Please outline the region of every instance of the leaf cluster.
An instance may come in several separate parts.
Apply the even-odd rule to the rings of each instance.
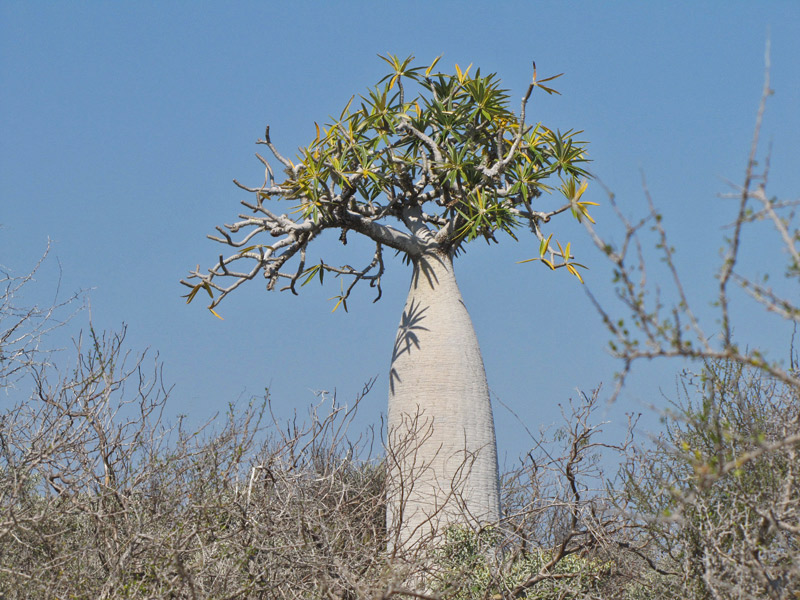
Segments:
[[[403,209],[425,205],[427,225],[438,231],[457,221],[458,228],[450,227],[448,243],[455,244],[481,237],[492,239],[497,230],[511,234],[531,213],[520,214],[532,200],[553,189],[550,179],[555,175],[574,190],[576,179],[589,177],[585,169],[585,143],[576,139],[577,131],[557,132],[540,124],[528,126],[510,109],[508,91],[502,88],[496,74],[482,75],[479,68],[471,75],[471,66],[462,70],[457,64],[453,75],[435,70],[438,60],[426,66],[413,66],[413,56],[402,60],[392,56],[382,57],[393,70],[356,102],[352,99],[338,117],[318,130],[315,140],[301,151],[279,191],[263,191],[261,198],[276,196],[297,201],[297,214],[336,226],[338,204],[351,201],[368,208],[366,214],[402,217]],[[542,84],[555,76],[531,84],[550,93],[558,92]],[[411,98],[404,86],[412,86],[418,94]]]

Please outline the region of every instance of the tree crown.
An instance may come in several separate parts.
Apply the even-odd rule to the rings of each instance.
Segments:
[[[220,235],[208,237],[238,250],[205,273],[193,271],[188,279],[199,279],[200,283],[182,282],[189,287],[188,302],[203,288],[211,297],[211,310],[237,286],[263,272],[269,291],[282,279],[288,282],[284,288],[296,293],[297,282],[304,284],[329,272],[350,280],[337,299],[346,308],[346,300],[356,283],[365,280],[380,293],[380,280],[384,272],[383,247],[390,247],[411,259],[430,251],[457,254],[464,244],[479,238],[496,242],[496,233],[504,232],[516,240],[515,230],[526,226],[539,240],[539,259],[553,269],[564,267],[581,280],[568,244],[552,243],[540,228],[554,216],[570,209],[577,220],[590,219],[588,207],[596,203],[580,200],[586,188],[585,143],[575,139],[580,132],[562,132],[525,122],[526,105],[535,87],[549,94],[559,93],[545,84],[560,76],[537,79],[535,63],[532,80],[522,100],[519,116],[509,109],[509,93],[500,87],[496,74],[482,75],[478,68],[473,75],[456,65],[453,75],[436,71],[438,58],[428,65],[415,66],[412,57],[402,60],[392,55],[381,58],[391,66],[390,72],[356,102],[353,96],[338,118],[316,129],[316,138],[290,161],[271,143],[268,126],[262,141],[282,166],[285,177],[279,184],[268,160],[257,154],[265,169],[264,183],[256,188],[236,184],[254,195],[242,203],[251,213],[239,215],[239,222],[216,228]],[[344,245],[351,230],[374,240],[377,249],[365,268],[306,263],[306,251],[310,242],[327,229],[337,229]],[[537,198],[557,188],[567,201],[554,209],[542,211]],[[264,204],[272,199],[292,202],[289,214],[275,214]],[[271,244],[258,243],[261,233],[278,239]],[[286,264],[297,256],[297,266],[287,269]],[[405,88],[412,86],[417,93],[413,98]],[[215,279],[224,276],[229,284],[219,284]],[[237,270],[240,263],[250,265],[246,271]],[[230,234],[244,233],[238,240]]]

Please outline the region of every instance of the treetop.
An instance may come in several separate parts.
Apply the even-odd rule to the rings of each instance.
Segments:
[[[456,255],[465,244],[479,238],[495,243],[499,232],[516,239],[519,228],[526,228],[539,239],[539,256],[528,260],[541,260],[552,269],[563,267],[581,279],[569,250],[541,231],[553,216],[570,210],[575,218],[592,220],[587,208],[596,203],[580,200],[587,186],[586,143],[578,140],[579,131],[555,131],[539,123],[532,125],[525,123],[527,104],[535,87],[549,94],[559,93],[548,85],[560,75],[538,79],[534,62],[532,79],[521,102],[519,115],[510,110],[508,91],[502,88],[497,75],[455,65],[455,74],[437,71],[439,57],[427,65],[415,65],[413,57],[402,59],[392,55],[380,57],[391,69],[376,85],[357,99],[354,95],[337,117],[316,128],[316,138],[290,161],[272,143],[268,128],[258,144],[267,145],[274,160],[281,164],[284,178],[279,182],[270,161],[257,154],[265,169],[264,182],[257,188],[234,182],[253,196],[241,203],[249,210],[235,223],[216,228],[219,234],[208,237],[238,250],[204,273],[196,269],[190,276],[188,302],[202,289],[211,296],[211,310],[238,285],[262,272],[271,291],[282,278],[294,294],[301,285],[330,273],[349,280],[338,299],[342,306],[357,282],[365,280],[380,293],[380,279],[384,272],[383,247],[387,246],[411,259],[431,251]],[[310,242],[326,229],[337,229],[344,245],[351,230],[373,240],[377,249],[366,267],[359,269],[320,262],[308,267],[305,254]],[[556,190],[566,199],[549,211],[537,199]],[[274,213],[272,201],[287,202],[288,214]],[[278,241],[262,244],[264,234]]]

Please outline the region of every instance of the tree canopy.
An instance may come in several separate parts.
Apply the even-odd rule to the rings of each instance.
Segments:
[[[541,124],[526,124],[526,106],[535,87],[549,94],[559,93],[547,85],[559,75],[538,80],[535,66],[518,115],[509,108],[509,96],[496,75],[457,66],[453,75],[437,71],[438,58],[428,65],[415,65],[413,57],[402,59],[392,56],[380,57],[392,68],[378,84],[358,99],[353,96],[339,115],[324,126],[316,125],[316,138],[290,161],[271,142],[269,126],[259,144],[266,145],[283,168],[284,179],[279,182],[269,160],[257,154],[265,169],[264,183],[256,188],[233,182],[253,195],[241,203],[250,211],[208,237],[236,249],[207,272],[193,271],[184,285],[189,286],[188,303],[203,289],[211,296],[210,310],[238,286],[262,273],[272,291],[282,279],[285,285],[278,288],[296,293],[299,286],[331,273],[346,280],[335,308],[343,306],[357,282],[365,281],[381,295],[381,278],[385,272],[384,246],[411,257],[433,250],[456,255],[464,244],[480,238],[493,242],[502,231],[516,240],[517,229],[527,228],[539,239],[539,259],[552,269],[565,268],[581,280],[569,243],[562,245],[541,229],[553,216],[570,210],[577,220],[590,219],[587,207],[596,204],[580,199],[586,188],[585,143],[576,139],[578,131],[557,132]],[[309,266],[305,254],[310,243],[327,229],[340,230],[339,240],[346,245],[349,231],[365,235],[375,242],[375,251],[366,266],[334,265],[323,261]],[[540,206],[539,197],[558,188],[567,201],[553,207]],[[279,214],[267,206],[268,200],[281,200],[292,204],[289,213]]]

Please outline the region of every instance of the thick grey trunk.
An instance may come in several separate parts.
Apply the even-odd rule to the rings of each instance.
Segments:
[[[389,549],[411,549],[419,542],[437,535],[449,524],[458,523],[473,527],[498,520],[500,510],[496,442],[488,388],[482,359],[476,335],[456,282],[451,257],[430,252],[413,259],[414,267],[411,285],[395,344],[391,365],[388,422],[389,487],[387,518]]]

